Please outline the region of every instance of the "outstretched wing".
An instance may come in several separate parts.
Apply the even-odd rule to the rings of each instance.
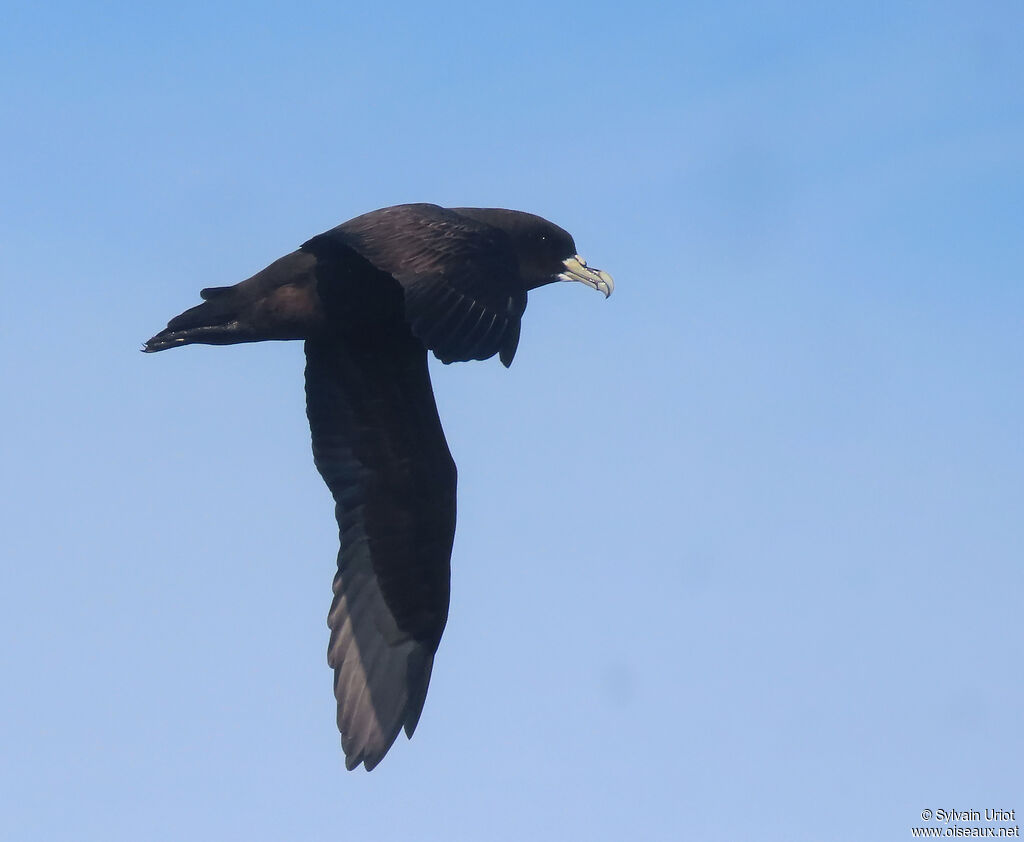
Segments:
[[[353,249],[377,268],[397,279],[404,290],[405,314],[413,333],[444,363],[486,358],[500,352],[503,364],[510,365],[518,343],[522,316],[527,302],[527,292],[521,280],[517,258],[504,231],[436,205],[411,204],[387,208],[359,216],[306,242],[301,248],[321,257],[344,248]]]
[[[306,341],[306,395],[315,464],[335,498],[341,545],[328,624],[331,630],[327,661],[333,669],[338,725],[349,770],[363,762],[369,771],[382,759],[403,727],[411,737],[423,707],[435,652],[446,622],[449,600],[450,561],[455,525],[456,472],[435,407],[424,346],[405,329],[362,344]]]

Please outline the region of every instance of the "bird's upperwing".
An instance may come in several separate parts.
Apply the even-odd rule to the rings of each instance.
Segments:
[[[510,365],[518,343],[522,316],[528,301],[515,254],[504,231],[435,205],[415,204],[382,209],[357,217],[304,243],[302,248],[319,256],[331,254],[341,248],[352,248],[377,268],[394,277],[403,286],[406,317],[415,335],[444,363],[488,358],[499,352],[503,364]]]
[[[403,726],[410,737],[422,710],[436,649],[445,625],[449,601],[450,561],[455,525],[456,470],[441,427],[428,374],[426,351],[420,342],[405,331],[366,345],[306,341],[306,395],[315,464],[334,496],[341,544],[328,623],[331,630],[328,660],[334,671],[337,720],[349,770],[362,763],[371,770],[388,751]]]

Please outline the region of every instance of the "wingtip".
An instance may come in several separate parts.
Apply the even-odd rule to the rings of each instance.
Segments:
[[[361,765],[364,767],[365,771],[370,772],[380,763],[387,751],[375,753],[367,750],[365,747],[349,752],[345,752],[345,766],[347,771],[354,771]],[[343,752],[345,748],[343,739],[342,744]]]

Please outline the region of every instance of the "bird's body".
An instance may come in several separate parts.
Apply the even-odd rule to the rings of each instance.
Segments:
[[[231,287],[203,289],[204,303],[177,316],[143,348],[153,352],[186,344],[222,344],[279,339],[305,339],[307,405],[315,464],[335,498],[341,545],[329,623],[331,635],[327,658],[334,671],[339,726],[348,769],[363,763],[370,770],[382,759],[403,726],[410,737],[421,713],[435,653],[447,619],[451,553],[455,530],[456,472],[437,413],[427,367],[427,350],[445,362],[500,356],[507,367],[515,354],[529,290],[556,280],[579,280],[610,295],[611,276],[586,267],[567,232],[537,216],[499,209],[447,209],[432,205],[403,205],[367,213],[314,238],[249,279]]]

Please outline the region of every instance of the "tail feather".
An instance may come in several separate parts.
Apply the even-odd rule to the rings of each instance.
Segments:
[[[147,341],[143,350],[147,352],[154,352],[182,345],[195,343],[210,344],[230,344],[245,341],[246,327],[239,321],[245,310],[245,306],[237,301],[235,296],[225,294],[191,308],[171,319],[166,328]],[[226,288],[229,293],[233,288]]]
[[[243,328],[238,321],[217,325],[201,325],[182,330],[164,329],[146,342],[142,350],[148,353],[155,352],[182,345],[199,343],[204,344],[235,344],[250,341],[257,341],[257,337],[247,336]]]
[[[166,328],[146,342],[143,351],[154,352],[188,344],[231,344],[276,339],[300,339],[315,338],[324,327],[325,317],[317,289],[316,258],[304,252],[297,251],[278,260],[256,275],[234,286],[205,288],[200,293],[203,303],[189,309],[170,320]]]
[[[191,308],[170,320],[166,329],[172,331],[182,331],[197,328],[207,328],[225,324],[237,319],[245,307],[238,302],[234,300],[234,296],[222,296]]]

